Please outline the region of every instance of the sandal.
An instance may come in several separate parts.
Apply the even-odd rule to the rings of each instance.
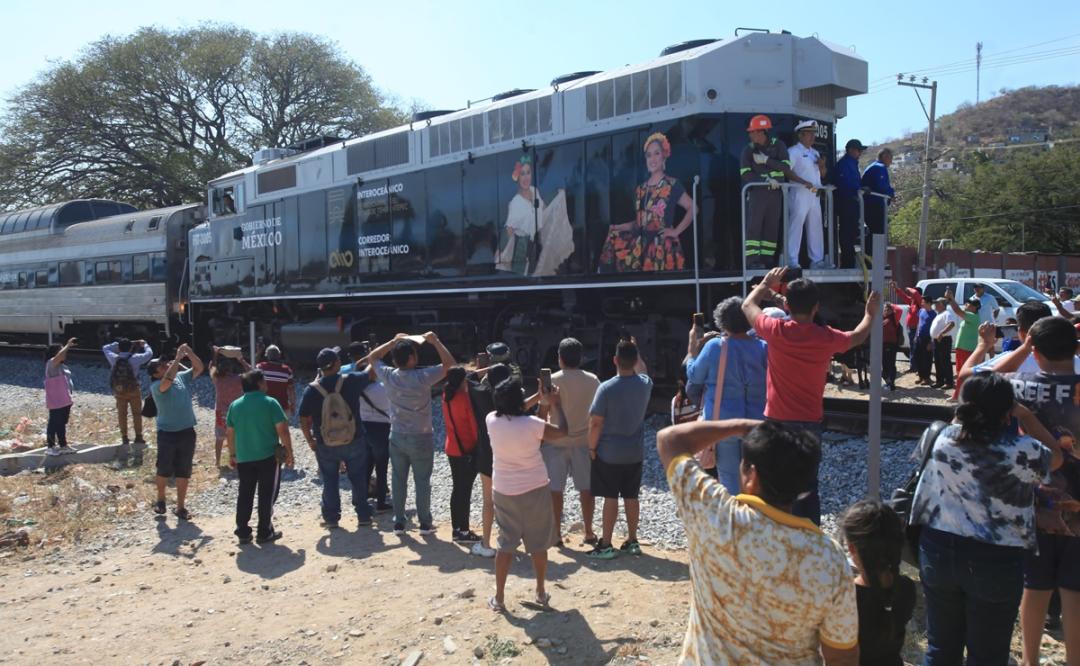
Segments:
[[[191,516],[190,512],[185,508],[176,508],[172,511],[176,517],[181,520],[190,520]]]
[[[155,514],[160,515],[164,515],[166,512],[166,504],[164,500],[158,500],[154,505],[153,510]]]
[[[597,537],[595,535],[584,537],[583,544],[586,545],[593,546],[597,545],[598,541]]]
[[[536,596],[533,602],[538,606],[545,609],[551,608],[550,607],[551,594],[546,592],[542,596],[540,595]]]
[[[506,609],[504,605],[495,598],[497,597],[492,596],[488,600],[487,604],[489,609],[493,611],[499,613],[506,613]]]

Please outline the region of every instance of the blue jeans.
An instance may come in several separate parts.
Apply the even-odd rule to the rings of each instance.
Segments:
[[[967,666],[1004,666],[1008,663],[1011,637],[1023,590],[1024,549],[1017,547],[997,546],[925,527],[920,540],[920,573],[926,604],[928,646],[923,666],[959,665],[964,663],[963,652],[967,647]]]
[[[376,476],[376,493],[375,498],[378,506],[383,507],[387,503],[388,487],[387,475],[389,460],[389,424],[378,422],[364,422],[364,429],[365,439],[367,443],[369,455],[367,467],[367,475],[369,479],[373,470]]]
[[[715,444],[715,459],[718,479],[728,492],[734,495],[741,492],[740,470],[741,458],[741,438],[727,438]]]
[[[915,352],[917,345],[916,340],[917,328],[908,328],[908,339],[909,345],[908,350],[910,371],[914,372],[917,370],[916,359],[916,352]]]
[[[411,467],[413,471],[416,496],[417,517],[421,526],[431,526],[433,522],[430,506],[431,502],[431,479],[434,458],[433,433],[414,434],[396,433],[391,429],[390,436],[390,458],[392,466],[391,487],[393,511],[395,523],[404,523],[408,476]]]
[[[338,447],[328,447],[318,444],[315,453],[318,466],[323,483],[322,502],[321,506],[323,519],[328,522],[339,522],[341,515],[340,485],[339,472],[341,463],[345,464],[352,494],[352,503],[358,517],[362,521],[370,520],[373,512],[367,502],[367,471],[368,451],[366,443],[361,439],[355,439],[352,443]]]

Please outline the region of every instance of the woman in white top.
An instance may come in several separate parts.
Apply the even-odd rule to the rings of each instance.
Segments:
[[[532,246],[538,233],[543,225],[545,204],[536,188],[532,186],[533,176],[533,167],[530,154],[523,154],[516,163],[512,177],[518,186],[518,191],[510,201],[505,225],[495,260],[496,270],[516,273],[524,275],[528,273],[531,266]]]
[[[559,538],[550,496],[547,470],[540,449],[543,440],[557,440],[567,435],[567,427],[565,418],[557,418],[558,426],[547,423],[549,405],[560,411],[558,388],[553,386],[550,392],[541,392],[538,418],[527,415],[525,396],[520,384],[512,378],[499,383],[494,390],[494,411],[485,417],[493,455],[492,478],[495,521],[499,530],[495,563],[496,594],[487,601],[490,609],[505,613],[504,590],[514,552],[520,542],[531,556],[536,579],[535,604],[546,608],[551,597],[545,590],[547,551]]]

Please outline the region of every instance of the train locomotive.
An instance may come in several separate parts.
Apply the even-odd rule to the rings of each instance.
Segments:
[[[738,160],[752,115],[768,113],[776,135],[791,145],[795,123],[807,118],[818,121],[817,149],[831,162],[835,153],[834,123],[846,114],[846,98],[867,91],[867,63],[848,49],[785,32],[737,31],[734,39],[693,41],[669,47],[651,61],[606,72],[580,72],[559,77],[542,89],[509,91],[462,110],[418,113],[408,125],[349,140],[321,137],[291,148],[258,150],[251,165],[209,182],[204,217],[187,231],[186,264],[167,257],[167,279],[160,304],[169,333],[182,330],[201,348],[213,343],[247,343],[253,322],[257,336],[278,341],[294,359],[304,360],[321,346],[389,336],[399,331],[435,330],[463,357],[495,339],[507,341],[523,369],[553,364],[559,338],[573,334],[585,343],[590,366],[608,374],[610,353],[621,332],[636,336],[656,378],[672,380],[681,360],[692,313],[709,310],[721,297],[743,292],[754,273],[743,270],[743,201]],[[806,272],[825,287],[823,313],[831,323],[848,324],[860,318],[864,274],[853,269]],[[624,233],[636,220],[644,226],[642,236]]]

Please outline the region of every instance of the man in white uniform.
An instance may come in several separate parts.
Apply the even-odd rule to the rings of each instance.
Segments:
[[[788,192],[789,220],[788,239],[788,252],[789,266],[798,267],[804,225],[806,230],[807,250],[811,263],[810,269],[832,268],[824,260],[821,206],[816,191],[822,186],[821,179],[824,174],[825,166],[824,161],[817,150],[812,147],[816,135],[817,123],[812,120],[805,120],[797,124],[795,130],[799,142],[789,150],[792,171],[801,178],[812,184],[813,188],[791,188]]]

